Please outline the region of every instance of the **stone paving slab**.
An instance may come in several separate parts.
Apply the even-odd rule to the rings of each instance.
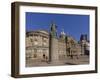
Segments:
[[[27,59],[27,62],[26,67],[35,67],[38,66],[36,67],[43,66],[55,66],[68,65],[76,65],[85,64],[89,64],[89,57],[87,56],[79,56],[77,60],[77,57],[75,56],[74,55],[73,59],[70,57],[69,57],[64,60],[57,61],[49,62],[40,62],[39,60],[39,62],[31,60],[28,61]]]

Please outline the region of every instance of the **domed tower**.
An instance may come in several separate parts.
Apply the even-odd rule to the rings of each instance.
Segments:
[[[65,59],[65,61],[67,57],[66,50],[66,35],[64,31],[64,29],[62,29],[62,31],[59,37],[58,42],[58,48],[59,60],[62,61]]]
[[[80,38],[81,48],[81,52],[83,55],[86,54],[87,43],[88,39],[87,41],[87,35],[86,34],[82,34]]]
[[[64,30],[63,28],[60,36],[61,39],[65,40],[66,35],[64,31]]]
[[[57,32],[57,28],[56,24],[52,23],[51,25],[50,36],[50,61],[53,62],[57,62],[58,60],[58,45]]]

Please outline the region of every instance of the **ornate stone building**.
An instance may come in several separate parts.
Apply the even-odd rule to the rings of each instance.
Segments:
[[[49,33],[47,31],[41,30],[37,30],[39,31],[31,31],[26,33],[26,59],[32,59],[37,61],[41,61],[47,59],[48,59],[49,53]]]
[[[87,35],[86,34],[82,34],[80,38],[80,42],[83,55],[84,54],[89,55],[89,49],[90,45],[89,44],[89,40],[87,39]]]
[[[69,36],[65,34],[64,30],[63,29],[61,33],[59,37],[57,31],[57,27],[54,23],[52,24],[51,25],[50,33],[49,31],[41,30],[26,32],[26,60],[30,59],[30,60],[32,59],[33,61],[42,62],[53,62],[57,61],[55,62],[59,61],[58,62],[62,60],[66,60],[67,57],[72,56],[77,56],[87,54],[89,54],[89,41],[87,40],[87,36],[85,35],[81,35],[80,41],[79,42],[75,40],[72,36]]]

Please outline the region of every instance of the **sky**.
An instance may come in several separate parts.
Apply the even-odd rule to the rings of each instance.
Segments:
[[[69,14],[59,14],[43,13],[38,13],[30,12],[26,12],[26,31],[30,31],[41,30],[41,29],[43,30],[47,30],[49,33],[52,22],[53,23],[55,23],[57,27],[57,30],[59,36],[61,32],[64,28],[64,32],[67,34],[65,35],[69,35],[73,37],[74,39],[79,40],[80,40],[80,35],[83,34],[87,34],[87,35],[89,39],[89,15],[85,15]]]

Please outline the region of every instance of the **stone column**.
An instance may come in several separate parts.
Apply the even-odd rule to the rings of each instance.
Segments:
[[[55,63],[59,61],[58,48],[58,39],[54,38],[51,38],[51,45],[50,43],[51,46],[50,51],[51,49],[50,53],[51,51],[50,55],[51,53],[51,62],[55,62]]]
[[[85,53],[84,45],[82,45],[81,48],[81,54],[84,55]]]

